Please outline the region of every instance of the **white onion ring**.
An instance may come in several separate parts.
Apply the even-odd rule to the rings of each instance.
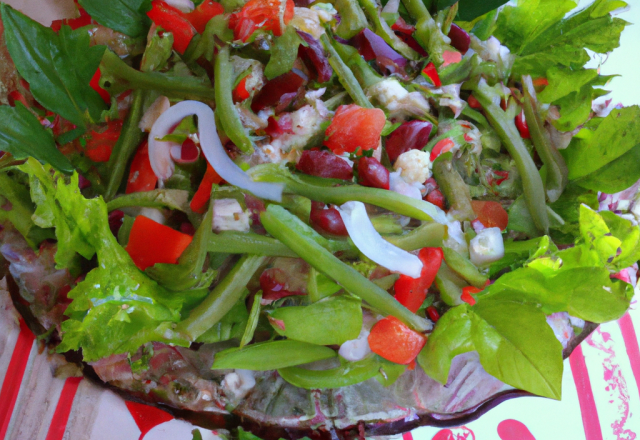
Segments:
[[[191,12],[195,9],[195,5],[193,1],[189,0],[163,0],[169,5],[178,9],[182,12],[187,13]]]
[[[198,116],[198,129],[201,149],[207,160],[222,179],[230,184],[250,192],[257,197],[277,202],[282,200],[283,185],[274,183],[255,182],[239,167],[230,159],[217,134],[213,110],[205,104],[197,101],[183,101],[171,107],[160,116],[153,126],[149,138],[149,155],[152,169],[158,178],[160,183],[173,175],[174,165],[171,155],[171,147],[178,144],[171,142],[160,141],[172,128],[186,117],[193,115]]]
[[[368,216],[363,202],[350,201],[345,203],[338,208],[340,214],[351,239],[359,250],[370,259],[384,267],[394,272],[398,272],[413,278],[419,278],[422,270],[423,264],[418,257],[395,246],[383,239],[375,229]]]

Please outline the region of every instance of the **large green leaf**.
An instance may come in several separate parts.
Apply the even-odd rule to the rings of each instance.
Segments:
[[[146,35],[149,28],[150,21],[146,14],[150,8],[151,0],[79,0],[80,5],[99,23],[131,37],[140,37]]]

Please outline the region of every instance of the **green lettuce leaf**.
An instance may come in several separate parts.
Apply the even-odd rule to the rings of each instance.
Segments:
[[[105,47],[97,45],[90,47],[90,37],[86,29],[71,30],[69,26],[63,26],[57,34],[49,28],[43,26],[3,3],[0,7],[7,47],[19,73],[29,83],[31,93],[40,104],[84,130],[87,124],[100,120],[102,111],[107,108],[100,95],[88,85],[100,63]]]
[[[151,0],[111,0],[107,2],[103,0],[79,0],[79,4],[99,23],[107,27],[122,33],[131,37],[140,37],[145,36],[149,28],[151,22],[145,13],[151,9]]]
[[[36,158],[41,162],[49,164],[59,171],[70,173],[75,169],[67,158],[58,150],[52,134],[45,129],[36,116],[31,113],[21,102],[16,102],[16,107],[0,106],[0,150],[11,153],[15,159],[25,159],[30,156]]]
[[[265,75],[269,80],[288,72],[292,69],[298,53],[298,48],[302,41],[298,35],[296,29],[292,26],[287,26],[282,36],[276,38],[271,49],[271,55],[264,71]]]
[[[512,386],[529,391],[535,394],[559,400],[561,396],[562,366],[562,348],[546,321],[544,314],[534,306],[513,301],[486,299],[471,307],[466,304],[455,307],[440,318],[425,347],[418,356],[418,362],[428,375],[443,384],[447,383],[451,362],[456,355],[471,351],[477,351],[484,369],[493,376]]]
[[[629,187],[640,178],[640,107],[635,106],[618,109],[614,109],[606,118],[593,120],[573,138],[568,148],[561,151],[567,162],[569,172],[569,180],[587,189],[609,193],[616,193]]]

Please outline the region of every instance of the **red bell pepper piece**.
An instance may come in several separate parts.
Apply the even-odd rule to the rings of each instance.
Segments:
[[[445,205],[445,198],[441,191],[438,189],[434,189],[436,190],[432,190],[427,196],[425,200],[432,204],[437,206],[441,209],[444,209]]]
[[[482,106],[478,100],[472,95],[470,95],[467,100],[468,103],[471,108],[476,109],[482,109]]]
[[[169,5],[161,0],[152,0],[152,9],[146,15],[158,26],[173,34],[174,40],[173,48],[182,55],[185,52],[191,41],[197,32],[195,28],[185,16],[186,14],[174,7]]]
[[[415,278],[405,275],[400,275],[399,279],[394,283],[395,299],[397,300],[408,309],[415,313],[420,307],[424,301],[427,295],[427,291],[432,284],[441,265],[444,255],[441,248],[422,248],[419,253],[419,257],[423,264],[423,267],[419,278]]]
[[[100,86],[101,70],[98,68],[90,81],[89,85],[99,94],[106,104],[109,104],[111,100],[111,97],[108,91],[107,91]]]
[[[113,148],[119,137],[122,129],[123,121],[121,120],[113,120],[108,122],[107,128],[104,131],[100,132],[94,130],[90,131],[86,138],[85,155],[95,162],[107,162],[111,155]]]
[[[249,0],[238,13],[232,14],[229,20],[229,28],[234,31],[234,39],[246,42],[256,30],[261,29],[265,31],[272,31],[275,36],[281,36],[284,31],[281,25],[280,14],[280,10],[281,4],[280,0]],[[285,10],[282,19],[285,25],[289,23],[293,17],[294,13],[294,4],[293,0],[286,0]]]
[[[452,139],[448,138],[445,138],[436,143],[432,150],[430,154],[430,159],[432,163],[437,157],[451,150],[455,145]]]
[[[207,169],[198,189],[191,200],[190,205],[191,210],[197,213],[201,214],[205,212],[208,200],[209,201],[213,184],[219,184],[222,180],[222,179],[213,168],[211,165],[207,164]]]
[[[438,73],[437,69],[433,63],[429,62],[422,71],[422,75],[433,85],[436,87],[441,87],[441,80]]]
[[[79,17],[75,18],[69,18],[58,20],[53,20],[50,26],[53,31],[57,32],[60,30],[62,25],[66,25],[70,26],[73,30],[92,24],[97,24],[92,18],[82,7],[78,5],[76,0],[75,3],[79,13]]]
[[[192,24],[198,33],[202,34],[205,30],[206,26],[211,18],[224,13],[224,9],[221,4],[210,0],[204,0],[196,9],[191,12],[184,14],[185,18]]]
[[[505,230],[508,224],[509,219],[508,214],[504,209],[500,203],[492,201],[481,201],[473,200],[471,203],[473,209],[479,220],[485,228],[498,227],[502,230]]]
[[[364,150],[368,150],[377,148],[380,142],[380,137],[386,121],[385,113],[380,109],[376,108],[373,109],[363,108],[355,104],[342,105],[338,108],[332,121],[325,133],[326,138],[325,145],[331,149],[334,153],[340,155],[346,152],[354,152],[358,147]]]
[[[136,266],[141,270],[145,270],[146,268],[158,263],[176,264],[179,258],[192,241],[192,237],[188,235],[156,222],[144,216],[137,216],[133,224],[126,249]]]
[[[390,361],[404,365],[408,365],[414,360],[426,343],[427,338],[423,335],[411,329],[399,320],[391,315],[377,322],[372,328],[368,338],[368,342],[370,347],[373,352]]]
[[[237,85],[234,89],[232,93],[233,101],[237,103],[245,100],[249,98],[250,94],[246,88],[246,81],[250,75],[247,75],[239,81]]]
[[[467,286],[462,289],[462,291],[461,300],[467,303],[472,306],[476,304],[476,299],[471,295],[479,293],[484,289],[480,289],[473,286]]]
[[[535,88],[536,87],[540,87],[549,85],[548,79],[543,77],[539,78],[537,78],[532,81]]]
[[[520,134],[523,139],[530,139],[531,137],[529,128],[525,118],[524,110],[522,110],[520,114],[515,118],[515,124]]]
[[[137,192],[151,191],[156,187],[157,181],[157,177],[153,171],[150,162],[148,148],[148,142],[145,140],[138,149],[132,161],[130,169],[129,177],[127,181],[126,194]]]

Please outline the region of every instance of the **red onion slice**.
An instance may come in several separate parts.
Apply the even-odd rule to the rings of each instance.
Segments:
[[[222,179],[230,184],[248,191],[257,197],[278,202],[282,200],[283,185],[272,183],[255,182],[229,158],[217,134],[213,110],[205,104],[197,101],[183,101],[171,107],[160,116],[152,128],[149,138],[149,153],[152,169],[160,181],[170,178],[175,167],[171,158],[171,147],[180,145],[173,142],[159,141],[165,136],[181,121],[187,116],[196,115],[198,119],[198,129],[201,149],[207,160]]]
[[[415,278],[420,277],[423,264],[418,257],[395,246],[383,239],[375,229],[368,216],[363,202],[350,201],[345,203],[338,208],[339,212],[351,239],[359,250],[366,256],[378,264],[392,271],[397,272]]]

